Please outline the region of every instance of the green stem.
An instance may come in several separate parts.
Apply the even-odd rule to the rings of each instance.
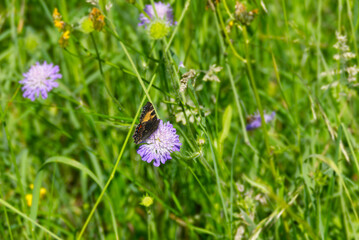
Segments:
[[[246,27],[242,28],[245,45],[246,60],[247,69],[249,77],[255,97],[258,108],[261,118],[261,123],[263,131],[265,144],[266,148],[267,154],[270,155],[270,149],[268,137],[267,128],[265,120],[264,113],[259,95],[254,78],[254,77],[251,65],[250,54],[249,41],[247,33]],[[272,157],[270,157],[270,165],[273,176],[276,176],[276,174],[274,162]]]
[[[26,208],[25,207],[25,195],[23,185],[21,179],[20,172],[17,164],[16,159],[11,142],[11,140],[7,127],[5,120],[3,123],[3,127],[5,131],[7,141],[9,150],[10,150],[10,156],[12,163],[14,167],[16,176],[17,184],[20,194],[21,198],[20,203],[21,201],[21,208],[25,213]]]
[[[151,240],[151,211],[149,210],[147,210],[147,224],[148,228],[147,226],[148,236],[148,240]]]
[[[356,37],[357,32],[355,26],[354,28],[352,12],[350,7],[350,3],[349,0],[346,0],[347,8],[348,18],[351,30],[352,36],[352,41],[354,46],[354,50],[356,55],[357,56],[358,56],[358,50],[357,46]],[[357,63],[359,64],[359,58],[357,57]]]
[[[218,192],[220,196],[221,201],[224,214],[227,224],[229,221],[226,204],[225,203],[223,193],[222,194],[220,179],[218,171],[217,162],[217,161],[212,144],[211,138],[210,137],[206,130],[205,130],[202,125],[203,130],[205,133],[207,137],[209,144],[213,160],[214,167],[216,179]],[[228,229],[227,226],[226,229]]]
[[[146,95],[149,101],[152,103],[152,100],[149,94],[147,89],[146,88],[138,71],[135,64],[134,63],[130,55],[127,50],[126,46],[121,41],[119,42],[125,53],[128,59],[129,60],[134,71],[140,84]],[[159,118],[160,118],[155,106],[154,104],[153,106],[155,111],[158,117]]]
[[[222,31],[224,34],[228,44],[232,51],[235,56],[244,63],[246,63],[247,60],[242,57],[235,49],[230,38],[229,37],[224,24],[222,17],[221,12],[219,8],[217,8],[217,10],[218,18],[222,28]]]
[[[54,239],[60,240],[62,239],[55,234],[46,228],[30,218],[26,215],[14,207],[4,200],[2,199],[0,199],[0,204],[1,204],[17,214],[26,220],[37,226],[37,227],[41,229],[45,232],[51,235]]]
[[[114,166],[109,178],[106,183],[99,196],[95,204],[86,220],[86,221],[81,230],[80,233],[77,238],[79,240],[82,236],[94,213],[97,207],[101,201],[106,191],[109,186],[115,175],[116,171],[128,142],[132,133],[135,123],[139,116],[143,105],[145,103],[146,97],[145,95],[142,99],[141,103],[133,120],[131,125],[130,130],[129,130],[124,143],[122,146],[122,148]],[[156,77],[156,74],[154,74],[149,85],[147,90],[151,90],[150,89]]]
[[[250,59],[251,58],[250,54],[249,45],[249,41],[246,26],[241,29],[243,30],[243,34],[245,46],[247,63],[247,69],[249,77],[249,79],[251,82],[253,90],[254,96],[255,96],[258,107],[259,112],[261,116],[262,125],[264,137],[265,142],[268,153],[269,153],[269,149],[268,138],[266,123],[264,118],[264,114],[261,101],[259,95],[257,88],[256,83],[254,79],[252,67]]]
[[[244,136],[244,140],[246,144],[250,145],[250,143],[246,129],[246,127],[243,115],[241,106],[239,101],[239,97],[234,81],[230,66],[229,65],[226,58],[226,60],[225,63],[229,77],[230,82],[233,93],[235,100],[237,109],[239,116],[243,134]],[[218,36],[222,50],[223,54],[225,54],[226,50],[221,32],[221,28],[220,27],[218,18],[216,14],[214,13],[215,20],[218,33]],[[211,0],[210,3],[212,3]]]
[[[172,56],[168,51],[174,38],[174,37],[178,30],[180,23],[182,22],[185,15],[190,5],[191,0],[187,0],[185,4],[184,8],[178,21],[172,33],[168,42],[167,41],[166,39],[163,40],[166,46],[164,50],[165,56],[168,52],[168,56],[172,63],[174,63]],[[176,78],[178,85],[178,89],[180,86],[180,79],[174,64],[172,64],[172,67],[174,72],[176,76]],[[186,99],[183,91],[182,93],[180,93],[182,100],[184,104],[186,103]]]
[[[107,92],[113,101],[122,109],[124,109],[124,108],[120,103],[112,94],[106,83],[104,76],[104,70],[103,72],[102,62],[98,48],[94,37],[92,33],[91,32],[90,36],[94,46],[96,54],[96,58],[98,62],[101,75],[105,88]]]

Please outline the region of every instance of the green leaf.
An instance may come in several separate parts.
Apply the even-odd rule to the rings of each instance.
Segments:
[[[228,137],[231,123],[232,117],[232,109],[231,105],[228,105],[223,115],[222,122],[222,129],[219,142],[221,146],[222,144],[227,137]]]
[[[94,32],[93,22],[88,18],[90,17],[83,17],[80,21],[80,30],[85,33],[88,34],[92,32],[93,30]]]
[[[45,163],[41,166],[40,171],[47,165],[51,163],[60,163],[68,165],[78,169],[85,173],[92,179],[102,188],[103,188],[103,185],[94,173],[84,165],[76,160],[65,157],[59,156],[54,156],[56,157],[52,157],[45,161]]]

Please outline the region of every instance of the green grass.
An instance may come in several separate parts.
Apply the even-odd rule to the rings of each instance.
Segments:
[[[248,10],[258,9],[252,24],[245,27],[236,21],[228,33],[226,29],[235,16],[235,0],[210,1],[184,0],[170,1],[177,23],[165,39],[155,41],[150,39],[144,27],[138,27],[138,17],[145,5],[153,1],[115,0],[110,11],[105,10],[106,1],[100,1],[99,7],[105,15],[105,28],[100,32],[83,33],[79,29],[79,21],[88,15],[93,7],[84,1],[15,1],[5,0],[0,6],[0,98],[1,112],[0,155],[0,239],[241,239],[285,239],[359,239],[359,161],[358,90],[354,83],[348,84],[345,68],[359,64],[358,50],[359,2],[349,0],[287,1],[245,1]],[[143,106],[148,101],[152,101],[160,119],[173,123],[182,143],[181,151],[172,153],[172,159],[157,168],[142,161],[132,137]],[[31,101],[22,97],[20,81],[23,75],[36,61],[45,61],[59,65],[63,78],[58,81],[60,86],[51,91],[48,98]],[[68,47],[62,49],[58,43],[61,33],[54,26],[52,16],[53,9],[57,7],[65,22],[73,25]],[[262,115],[275,111],[276,119],[253,131],[246,131],[246,117],[258,111]],[[337,42],[336,31],[347,36],[347,44],[356,57],[348,61],[337,61],[332,57],[340,52],[332,46]],[[190,80],[184,93],[179,91],[181,76],[192,68],[199,74],[194,81]],[[221,82],[203,81],[203,77],[213,64],[223,68],[217,75]],[[146,207],[139,204],[146,194],[154,199],[153,205]],[[342,73],[323,77],[320,73],[342,69]],[[321,89],[325,84],[340,81],[337,88]],[[32,205],[27,205],[26,194],[32,194]],[[46,188],[46,195],[40,196],[41,188]],[[182,60],[186,68],[177,68]]]

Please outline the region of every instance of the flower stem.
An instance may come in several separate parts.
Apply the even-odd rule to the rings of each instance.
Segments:
[[[235,100],[237,109],[239,115],[240,123],[242,128],[244,140],[246,144],[250,145],[249,139],[248,136],[246,129],[243,115],[241,106],[239,101],[239,97],[234,81],[230,66],[229,65],[227,59],[226,59],[225,63],[231,85],[231,86]],[[215,12],[214,11],[214,15],[218,33],[218,36],[222,50],[223,54],[225,54],[226,49],[222,35],[220,26],[218,18]],[[212,1],[209,1],[210,5],[211,3],[214,9],[214,7]]]
[[[142,99],[141,103],[133,120],[129,131],[126,137],[124,144],[123,144],[119,155],[114,166],[109,178],[96,201],[95,205],[94,205],[81,230],[77,238],[79,240],[82,236],[94,213],[97,207],[101,201],[106,191],[115,175],[116,171],[121,159],[128,142],[133,130],[135,123],[139,116],[142,109],[143,104],[145,103],[146,97],[145,95]],[[156,78],[156,74],[154,74],[149,85],[147,90],[151,90],[150,89],[153,83]]]
[[[147,210],[147,224],[148,238],[146,239],[151,240],[151,211],[149,210]]]
[[[246,64],[249,77],[255,97],[260,115],[261,116],[261,120],[264,138],[267,153],[269,156],[270,152],[267,129],[262,106],[258,91],[256,85],[253,74],[250,57],[249,42],[247,31],[245,25],[242,29],[245,44]],[[273,175],[273,176],[277,175],[275,173],[275,168],[273,160],[273,158],[270,158],[270,164]]]
[[[149,94],[147,89],[146,88],[138,71],[136,66],[133,61],[130,55],[127,50],[126,46],[121,42],[123,41],[119,41],[119,42],[127,57],[130,62],[133,69],[141,86],[145,93],[149,101],[152,103],[152,100]],[[154,104],[153,106],[155,111],[158,117],[159,118],[160,118],[157,110]],[[142,104],[143,106],[143,103]]]

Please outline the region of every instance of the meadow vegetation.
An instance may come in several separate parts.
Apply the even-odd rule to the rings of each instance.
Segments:
[[[357,119],[359,112],[357,72],[359,64],[358,50],[359,0],[317,1],[256,0],[248,1],[226,0],[167,0],[160,4],[151,0],[54,0],[5,0],[0,2],[0,155],[0,239],[279,239],[359,239],[359,161],[358,144],[359,128]],[[151,102],[160,122],[154,133],[140,144],[135,144],[132,138],[146,102]]]

